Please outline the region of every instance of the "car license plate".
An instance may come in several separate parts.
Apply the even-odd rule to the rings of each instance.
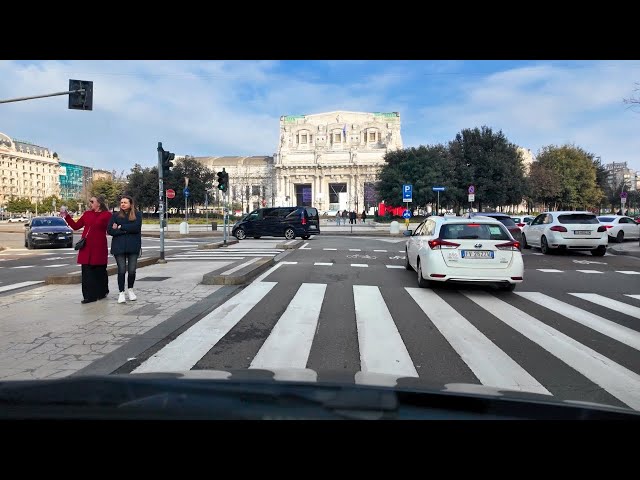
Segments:
[[[573,234],[578,235],[590,235],[591,233],[591,231],[579,230],[577,230],[573,232],[575,233]]]
[[[490,259],[494,258],[494,252],[492,251],[468,251],[464,250],[460,253],[462,254],[462,258],[477,258],[482,259],[486,258]]]
[[[316,229],[316,226],[312,225],[311,224],[309,228],[312,229]]]
[[[62,239],[60,240],[67,238],[63,235],[59,235],[58,238],[58,239]]]

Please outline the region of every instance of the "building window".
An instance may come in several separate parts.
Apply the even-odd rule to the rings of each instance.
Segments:
[[[342,143],[342,133],[334,133],[333,136],[333,143],[335,144]]]
[[[255,186],[255,185],[251,187],[251,192],[252,196],[259,196],[260,194],[260,186]]]
[[[301,134],[300,137],[300,144],[307,144],[308,142],[308,135],[306,134]]]
[[[370,131],[368,134],[368,141],[371,142],[375,142],[376,140],[376,132],[374,131]]]

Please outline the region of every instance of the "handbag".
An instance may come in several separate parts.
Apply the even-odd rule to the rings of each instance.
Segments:
[[[80,250],[85,247],[86,243],[86,238],[88,235],[90,231],[90,226],[87,232],[87,235],[79,240],[74,246],[75,251],[76,250]]]

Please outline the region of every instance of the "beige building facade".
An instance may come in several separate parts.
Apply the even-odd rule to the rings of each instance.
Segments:
[[[334,111],[309,115],[282,116],[280,121],[279,144],[274,158],[276,205],[301,205],[317,207],[320,211],[347,209],[360,212],[374,207],[377,200],[374,187],[379,172],[384,163],[384,155],[389,151],[402,148],[400,113]]]
[[[26,198],[34,203],[52,195],[60,196],[59,169],[58,159],[48,148],[12,139],[6,135],[0,132],[0,206],[4,206],[13,198]]]

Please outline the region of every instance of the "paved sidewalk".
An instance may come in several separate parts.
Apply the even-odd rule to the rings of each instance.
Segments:
[[[609,243],[608,251],[615,254],[622,255],[627,255],[631,256],[640,257],[640,242],[635,240],[630,241],[626,241],[620,244]]]
[[[129,345],[136,345],[140,353],[177,328],[203,313],[216,299],[216,292],[221,289],[236,289],[214,285],[200,285],[203,275],[229,265],[229,261],[214,262],[172,262],[139,268],[134,290],[139,300],[122,304],[117,303],[118,291],[116,274],[109,277],[110,293],[106,299],[94,303],[82,305],[81,285],[48,285],[0,297],[0,379],[8,380],[53,378],[68,376],[82,369],[91,370],[93,364],[102,366],[95,372],[110,373],[119,366],[105,361],[104,357],[120,348],[133,356],[137,353]],[[157,336],[148,336],[151,329],[156,329]],[[137,341],[145,335],[145,342]],[[144,280],[155,276],[155,280]]]

